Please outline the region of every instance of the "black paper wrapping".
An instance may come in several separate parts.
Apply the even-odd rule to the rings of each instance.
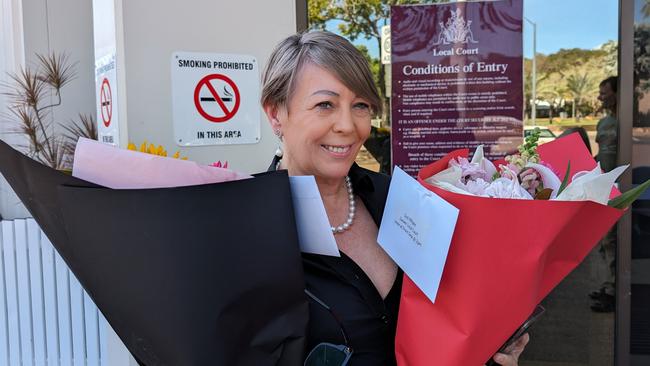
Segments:
[[[197,186],[159,189],[114,190],[98,186],[46,167],[26,157],[0,141],[0,170],[127,347],[143,365],[300,365],[303,359],[308,310],[288,177],[285,171],[266,173],[247,180]]]

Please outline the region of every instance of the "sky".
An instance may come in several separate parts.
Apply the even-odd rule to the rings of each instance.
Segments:
[[[537,53],[551,54],[562,48],[575,48],[592,49],[597,47],[609,40],[618,40],[618,0],[524,0],[524,16],[537,25]],[[530,23],[525,22],[524,31],[524,54],[528,57],[532,56],[533,31]]]
[[[524,16],[537,25],[537,53],[549,54],[557,51],[562,48],[574,48],[593,49],[610,40],[618,40],[618,0],[524,0]],[[525,57],[531,58],[533,54],[532,46],[533,42],[533,28],[530,23],[524,21],[524,53]],[[355,43],[365,44],[372,55],[377,56],[379,52],[375,42],[359,39]],[[337,22],[330,22],[326,28],[336,30]]]

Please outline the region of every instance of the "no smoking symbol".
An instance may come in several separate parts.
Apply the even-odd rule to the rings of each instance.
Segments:
[[[234,82],[225,75],[217,74],[212,74],[204,77],[198,82],[194,92],[194,103],[200,115],[209,121],[219,123],[229,121],[236,113],[240,104],[240,94],[238,89]]]
[[[109,82],[107,78],[104,78],[100,89],[100,102],[101,114],[103,122],[105,127],[109,127],[112,117],[112,94]]]

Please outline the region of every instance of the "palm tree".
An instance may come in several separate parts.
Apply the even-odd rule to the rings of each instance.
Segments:
[[[567,82],[566,86],[567,90],[572,97],[573,98],[572,117],[576,119],[576,109],[582,102],[585,96],[591,91],[595,88],[595,82],[593,76],[592,78],[586,70],[582,72],[576,72],[572,74],[567,77]]]
[[[549,123],[553,124],[554,112],[560,103],[561,104],[563,100],[561,92],[557,90],[556,85],[546,84],[542,84],[538,90],[538,98],[542,100],[546,101],[550,104],[549,115]]]

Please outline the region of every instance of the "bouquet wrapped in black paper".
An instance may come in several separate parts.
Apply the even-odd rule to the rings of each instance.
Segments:
[[[221,183],[169,188],[143,189],[110,189],[68,175],[37,163],[0,141],[0,170],[131,353],[144,365],[297,365],[302,363],[308,312],[304,281],[288,177],[285,171],[261,174],[252,178]]]

